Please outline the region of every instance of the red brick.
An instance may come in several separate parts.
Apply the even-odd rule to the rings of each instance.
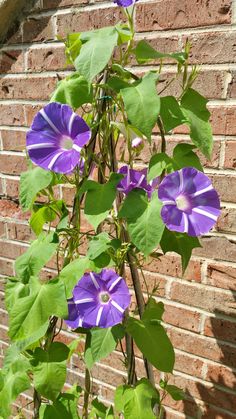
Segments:
[[[219,364],[208,364],[207,371],[206,379],[223,387],[227,387],[236,390],[236,381],[235,372],[233,371],[229,368]]]
[[[231,169],[235,169],[236,167],[236,141],[227,141],[225,145],[225,155],[224,164],[224,168]]]
[[[6,179],[6,196],[17,200],[19,199],[19,180],[17,179]]]
[[[235,262],[236,252],[236,243],[233,241],[231,241],[225,237],[206,237],[201,239],[202,248],[200,248],[194,249],[193,253],[196,255],[207,258],[220,259],[227,261],[234,262]]]
[[[26,134],[24,131],[8,130],[2,130],[1,133],[3,148],[3,150],[16,151],[22,151],[25,149],[26,139]]]
[[[199,74],[196,80],[193,85],[193,88],[197,90],[201,94],[209,99],[221,99],[225,98],[225,85],[228,80],[228,71],[206,70],[202,70]],[[181,84],[180,80],[177,79],[168,86],[168,84],[173,77],[173,73],[166,73],[162,72],[159,79],[158,88],[158,92],[162,92],[165,87],[162,96],[171,95],[179,97],[182,91]]]
[[[236,413],[236,401],[235,394],[223,391],[206,382],[206,383],[191,380],[190,377],[188,379],[183,377],[173,376],[175,377],[171,377],[170,382],[180,387],[185,389],[187,393],[192,397],[190,398],[195,398],[195,396],[198,400],[202,400],[207,403],[212,405],[212,407],[217,406],[221,409],[225,409],[232,413]]]
[[[2,154],[1,156],[0,154],[0,164],[1,172],[5,174],[18,175],[23,171],[27,170],[26,158],[23,156]]]
[[[193,284],[188,284],[173,282],[171,289],[171,299],[185,304],[204,309],[210,312],[221,312],[230,315],[235,313],[235,300],[231,293],[223,293],[222,291],[213,289],[208,289],[203,285],[200,287]]]
[[[26,43],[35,42],[42,42],[46,41],[51,40],[54,38],[52,21],[51,17],[42,17],[38,18],[30,18],[26,20],[23,24],[23,42],[28,42]]]
[[[204,411],[202,417],[201,415],[201,419],[232,419],[233,416],[229,413],[228,415],[225,411],[219,412],[219,410],[216,406],[215,408],[212,406],[206,406],[206,407]]]
[[[23,214],[21,212],[20,208],[18,204],[14,202],[6,200],[7,199],[4,199],[0,200],[0,216],[2,217],[21,218]]]
[[[164,306],[165,308],[163,319],[168,324],[195,332],[199,332],[200,322],[200,313],[199,313],[195,311],[189,310],[186,308],[182,308],[171,305],[165,302]],[[188,301],[189,305],[190,301]]]
[[[214,337],[221,340],[236,343],[236,323],[229,320],[223,319],[218,318],[220,317],[210,317],[206,319],[204,327],[204,334],[207,336]],[[232,304],[232,308],[236,305],[234,304],[236,303]],[[217,310],[217,314],[218,316],[218,312]]]
[[[61,1],[55,0],[43,0],[43,9],[53,9],[58,7],[59,6],[60,8],[64,7],[80,5],[84,4],[84,5],[88,4],[89,1],[87,0],[59,0]]]
[[[23,51],[19,50],[9,50],[5,51],[3,50],[0,57],[0,73],[19,73],[24,71],[24,55]]]
[[[34,117],[41,108],[42,110],[43,105],[32,105],[26,104],[28,105],[24,105],[25,114],[26,120],[26,125],[29,126],[30,126],[32,122]]]
[[[27,242],[36,238],[29,226],[23,224],[13,223],[7,223],[7,227],[8,237],[10,240],[24,241]]]
[[[9,259],[15,259],[21,255],[26,251],[28,247],[27,246],[22,244],[20,245],[17,243],[13,243],[9,242],[6,240],[0,240],[0,255],[1,257],[5,257]]]
[[[145,269],[151,272],[158,272],[159,274],[163,274],[180,278],[182,277],[181,259],[177,256],[172,256],[166,255],[159,258],[160,259],[155,258],[145,263]],[[198,261],[191,260],[185,273],[184,276],[185,279],[192,281],[201,282],[201,263]]]
[[[138,4],[136,10],[136,30],[141,32],[145,31],[162,30],[166,29],[179,28],[203,26],[207,26],[226,23],[230,23],[231,19],[231,0],[200,0],[200,2],[193,3],[188,0],[183,0],[180,5],[179,0],[162,0],[157,2]]]
[[[227,98],[235,98],[236,94],[236,72],[233,72],[232,70],[231,75],[231,80],[228,86]]]
[[[188,41],[189,41],[191,45],[190,56],[190,63],[199,64],[207,64],[230,63],[234,63],[236,59],[236,34],[234,31],[220,32],[208,32],[201,33],[194,33],[188,37]],[[185,42],[186,38],[182,40]],[[227,45],[227,48],[224,46]]]
[[[28,55],[28,71],[32,72],[55,71],[68,69],[68,66],[66,65],[65,48],[64,46],[55,47],[55,46],[51,47],[49,46],[46,48],[33,48],[29,50]]]
[[[107,26],[111,26],[124,18],[123,12],[120,7],[115,7],[109,8],[103,8],[101,14],[101,10],[94,10],[78,12],[74,12],[63,15],[58,15],[57,17],[58,35],[65,37],[69,33],[75,31],[75,32],[96,29]]]
[[[0,271],[1,275],[12,276],[14,275],[13,264],[13,262],[12,261],[8,261],[3,259],[0,259]],[[0,314],[1,318],[1,324],[5,324],[2,321],[2,314]]]
[[[234,290],[236,286],[236,268],[232,266],[232,267],[227,265],[214,263],[212,263],[208,265],[207,271],[207,275],[206,279],[207,283],[213,286],[227,289]]]
[[[204,361],[200,359],[190,356],[186,353],[176,352],[175,365],[175,370],[181,372],[194,376],[194,377],[203,378],[203,368],[205,365]]]
[[[15,104],[11,104],[11,106],[3,104],[0,104],[0,123],[1,125],[20,126],[25,124],[25,121],[23,107],[22,105]]]
[[[221,200],[223,201],[236,203],[236,176],[229,175],[225,174],[215,174],[213,175],[209,175],[209,176],[212,180],[214,188],[216,189],[219,194]]]
[[[218,108],[214,108],[210,106],[209,107],[209,108],[212,113],[211,117],[211,121],[213,128],[213,133],[216,135],[236,135],[236,126],[235,122],[236,114],[236,106],[225,107],[221,106]]]
[[[236,209],[234,208],[222,208],[220,217],[219,218],[217,222],[216,229],[219,231],[234,233],[236,233]]]
[[[28,76],[25,78],[2,78],[0,81],[0,99],[20,99],[43,100],[48,100],[57,83],[57,77],[32,77]]]
[[[184,333],[181,329],[176,329],[168,328],[168,333],[170,337],[172,343],[175,348],[186,352],[195,355],[214,361],[223,363],[228,366],[235,368],[236,366],[236,348],[226,343],[219,343],[214,339],[188,332]]]

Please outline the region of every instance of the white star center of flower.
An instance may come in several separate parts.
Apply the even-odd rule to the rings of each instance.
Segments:
[[[61,144],[60,142],[61,148],[62,148],[66,150],[71,150],[73,147],[73,141],[70,137],[64,136],[63,136],[61,140]]]
[[[176,198],[175,202],[176,200],[176,205],[178,209],[182,211],[186,211],[190,208],[190,204],[186,196],[184,195],[180,195]]]
[[[109,302],[110,300],[110,296],[108,292],[101,292],[99,295],[99,299],[102,304],[105,304]]]

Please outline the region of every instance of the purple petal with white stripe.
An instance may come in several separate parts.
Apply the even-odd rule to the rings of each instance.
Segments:
[[[158,190],[158,194],[159,198],[163,203],[161,214],[163,220],[169,230],[185,233],[191,236],[199,236],[208,233],[215,223],[220,214],[220,202],[219,197],[216,191],[213,187],[210,179],[203,173],[191,167],[187,167],[166,176],[161,183]]]
[[[114,0],[114,4],[115,3],[119,6],[124,7],[128,7],[132,5],[133,4],[139,0]]]
[[[131,297],[130,296],[128,288],[123,278],[118,275],[115,271],[108,269],[103,269],[99,274],[93,272],[85,273],[73,290],[73,298],[68,301],[69,309],[69,318],[65,321],[68,326],[72,328],[80,327],[84,327],[88,328],[97,326],[103,328],[107,328],[122,322],[126,308],[129,306]]]
[[[57,173],[71,173],[77,165],[83,167],[83,161],[81,157],[81,150],[89,141],[91,136],[91,132],[85,121],[75,113],[68,105],[52,102],[39,111],[35,117],[26,138],[26,146],[30,159],[37,165],[46,170],[51,170]]]
[[[150,198],[155,189],[159,182],[159,177],[153,180],[152,182],[148,183],[147,180],[147,169],[139,170],[135,170],[130,168],[130,167],[126,165],[121,167],[117,172],[124,175],[123,179],[119,182],[117,186],[117,190],[125,194],[126,195],[132,190],[135,188],[139,188],[145,190],[147,193],[149,198]]]

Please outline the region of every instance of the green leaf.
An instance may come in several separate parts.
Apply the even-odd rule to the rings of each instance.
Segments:
[[[159,153],[152,156],[150,161],[149,164],[148,176],[147,177],[148,182],[149,182],[157,177],[162,176],[160,175],[164,172],[163,171],[167,170],[167,172],[171,171],[173,168],[173,162],[171,158],[165,153]]]
[[[173,399],[174,400],[179,401],[177,400],[182,400],[185,398],[185,394],[183,390],[180,388],[174,385],[170,385],[166,382],[162,380],[160,380],[160,387],[168,393]]]
[[[144,213],[148,206],[147,195],[145,191],[141,189],[137,188],[136,188],[131,191],[130,191],[125,199],[121,208],[118,214],[119,218],[134,219],[136,219]]]
[[[111,406],[108,407],[101,402],[96,398],[91,402],[92,407],[91,411],[89,415],[89,419],[94,419],[98,418],[105,419],[114,419],[114,416],[113,407]]]
[[[64,283],[58,280],[52,280],[46,283],[41,283],[37,278],[31,277],[29,281],[30,293],[28,296],[18,299],[15,303],[10,313],[10,324],[9,335],[12,340],[17,340],[26,339],[36,332],[34,331],[42,326],[43,326],[51,315],[55,315],[59,317],[65,318],[68,314],[67,300],[66,299]]]
[[[105,232],[103,232],[97,235],[92,238],[89,244],[89,248],[87,254],[90,259],[95,259],[108,249],[110,247],[110,243],[111,241],[108,234]]]
[[[33,370],[33,380],[35,389],[43,396],[51,400],[55,400],[59,394],[65,382],[66,378],[66,361],[70,352],[68,347],[64,344],[60,342],[53,342],[49,348],[47,352],[41,348],[37,348],[34,352],[32,360]]]
[[[129,27],[125,24],[118,24],[120,25],[116,25],[116,29],[119,35],[118,41],[118,45],[120,45],[127,42],[131,40],[133,35]]]
[[[199,170],[203,172],[203,168],[201,164],[198,156],[192,150],[196,147],[195,146],[188,144],[182,144],[180,143],[174,148],[173,153],[173,159],[176,164],[177,164],[178,168],[178,169],[186,167],[194,167]]]
[[[209,122],[210,114],[206,106],[207,100],[197,92],[191,88],[187,90],[187,91],[182,98],[181,103],[182,110],[186,117],[189,122],[190,130],[190,136],[193,142],[206,157],[210,158],[212,153],[213,143],[212,131],[211,126]]]
[[[188,121],[183,113],[179,104],[176,99],[172,96],[161,97],[161,105],[160,114],[164,127],[166,133],[170,131],[176,127],[185,123]]]
[[[58,236],[54,233],[49,233],[48,235],[42,234],[36,239],[38,240],[33,241],[31,245],[28,249],[22,256],[18,257],[15,264],[15,268],[17,277],[21,278],[24,283],[27,283],[30,277],[38,274],[42,268],[51,258],[55,252],[57,248],[58,244]]]
[[[90,83],[82,76],[76,74],[66,78],[59,82],[56,89],[51,98],[50,102],[57,102],[70,105],[74,110],[78,109],[82,105],[88,103],[92,103],[93,98],[92,87]]]
[[[124,334],[124,328],[120,325],[116,325],[118,326],[110,327],[105,329],[101,328],[97,328],[91,329],[91,343],[90,343],[92,359],[93,359],[93,364],[108,356],[116,347],[117,343],[119,339],[123,338]]]
[[[159,403],[160,397],[158,392],[146,378],[143,378],[133,387],[126,385],[122,385],[117,388],[115,395],[115,408],[119,411],[123,411],[125,419],[155,419],[156,415],[154,414],[153,409],[154,405]]]
[[[31,209],[32,206],[37,194],[43,189],[47,187],[51,182],[53,178],[53,173],[46,171],[39,167],[35,168],[22,173],[20,179],[20,203],[24,211]]]
[[[179,233],[169,230],[165,228],[160,244],[164,254],[168,252],[176,252],[181,256],[183,273],[185,271],[191,257],[192,251],[194,248],[201,247],[201,245],[197,237],[191,237],[184,233]]]
[[[123,99],[128,118],[132,125],[137,128],[149,139],[151,138],[152,130],[156,123],[158,115],[160,111],[160,98],[157,93],[156,86],[157,74],[150,72],[139,81],[135,83],[129,87],[121,90],[121,94]]]
[[[126,89],[124,88],[130,87],[129,83],[125,81],[121,78],[117,76],[113,76],[109,78],[106,84],[107,84],[108,88],[109,87],[116,92],[119,93],[121,89]]]
[[[102,71],[108,63],[112,55],[114,48],[117,44],[118,37],[118,33],[114,27],[108,27],[100,29],[91,32],[87,38],[88,40],[82,46],[79,54],[74,63],[76,70],[90,82],[92,81],[94,77]]]
[[[178,53],[169,53],[171,54],[166,53],[162,53],[158,51],[157,51],[149,45],[146,41],[142,40],[138,43],[138,44],[134,51],[136,56],[138,63],[144,63],[150,60],[169,58],[175,59],[177,61],[182,64],[185,62],[186,58],[187,58],[186,53],[182,52]]]
[[[131,240],[140,251],[147,257],[159,244],[165,227],[160,214],[162,205],[158,198],[157,193],[153,193],[152,197],[150,201],[146,198],[147,205],[146,208],[141,215],[136,218],[130,218],[127,220],[128,226],[128,231],[130,235]]]
[[[61,393],[57,400],[51,405],[47,404],[42,404],[40,408],[39,415],[39,419],[79,419],[78,412],[78,400],[82,390],[79,386],[73,386],[70,390],[65,393]]]
[[[83,258],[76,259],[63,268],[61,272],[60,271],[59,279],[64,283],[66,295],[67,299],[72,297],[72,292],[74,287],[87,269],[90,269],[90,261],[87,257],[83,257]]]
[[[30,219],[30,225],[35,234],[38,235],[42,232],[44,224],[48,222],[50,222],[54,221],[56,217],[56,213],[49,207],[47,206],[43,206],[33,213]]]
[[[104,184],[100,184],[94,181],[87,181],[86,186],[87,192],[85,200],[85,205],[84,212],[87,219],[92,226],[96,229],[101,222],[106,218],[109,212],[116,197],[117,190],[116,187],[119,182],[123,176],[116,173],[112,173],[110,178],[108,182]]]
[[[172,372],[175,358],[173,347],[163,327],[161,326],[160,321],[163,311],[163,304],[161,306],[152,299],[150,304],[148,304],[143,315],[141,321],[130,317],[128,320],[126,330],[133,338],[136,344],[145,357],[150,362],[159,370],[165,372]]]
[[[30,368],[30,365],[26,358],[18,352],[14,350],[8,349],[7,354],[8,361],[5,364],[3,369],[0,373],[1,380],[0,393],[0,413],[2,418],[7,419],[11,416],[11,412],[10,405],[15,401],[19,394],[31,387],[30,386],[30,380],[27,374]]]

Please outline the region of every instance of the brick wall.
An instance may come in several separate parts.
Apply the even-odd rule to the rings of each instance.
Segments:
[[[176,363],[173,381],[186,390],[187,397],[185,401],[177,402],[165,399],[167,419],[182,418],[236,418],[236,318],[235,314],[236,256],[236,123],[236,0],[139,0],[136,10],[137,39],[147,38],[159,50],[168,52],[180,50],[187,38],[192,42],[191,62],[201,64],[202,71],[195,86],[209,99],[214,135],[214,153],[211,161],[203,160],[206,170],[220,194],[222,202],[222,214],[214,231],[202,239],[202,248],[196,250],[184,278],[181,277],[180,258],[168,256],[144,266],[149,284],[160,281],[160,298],[166,306],[165,322],[176,351]],[[27,243],[34,236],[27,224],[27,215],[21,213],[18,202],[19,174],[26,168],[24,156],[25,133],[38,109],[46,103],[59,78],[70,72],[70,68],[66,68],[62,43],[57,41],[57,35],[63,35],[70,31],[79,31],[112,24],[121,18],[121,9],[113,6],[112,1],[92,0],[41,0],[36,3],[30,14],[21,24],[17,32],[11,35],[0,52],[0,126],[0,164],[1,168],[0,189],[0,267],[1,277],[14,274],[14,261],[27,247]],[[122,382],[125,375],[119,350],[93,369],[93,391],[105,400],[112,400],[114,385]],[[7,316],[2,302],[0,308],[0,351],[1,357],[7,345]],[[82,380],[83,370],[78,358],[73,357],[67,378],[69,383]],[[168,149],[172,148],[177,141],[188,141],[186,130],[180,128],[173,136],[168,138]],[[160,82],[160,90],[166,85],[173,71],[173,64],[169,61]],[[59,194],[71,198],[70,190],[60,190]],[[54,266],[52,261],[47,268],[48,276],[52,275]],[[26,404],[29,395],[24,394],[18,404]],[[64,331],[64,339],[70,340],[72,335]],[[138,359],[139,373],[143,375],[142,364]],[[144,149],[143,160],[148,158]],[[3,301],[3,284],[0,294]],[[179,88],[174,85],[172,92]]]

